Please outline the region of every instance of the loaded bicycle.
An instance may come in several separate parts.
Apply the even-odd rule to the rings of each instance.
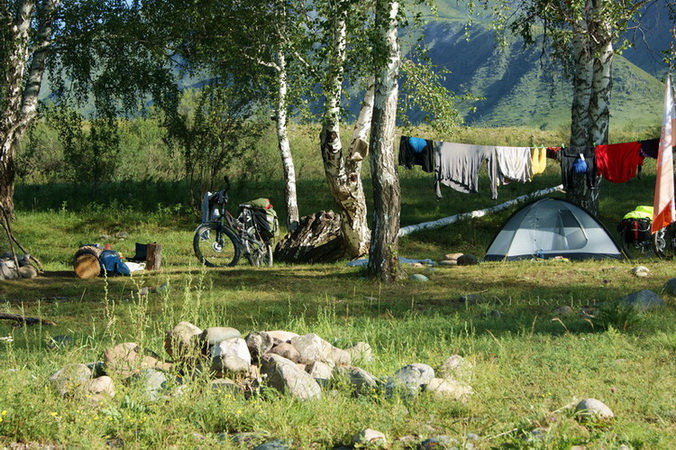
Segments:
[[[193,240],[193,248],[196,256],[202,264],[211,267],[235,266],[243,255],[252,266],[273,266],[273,254],[272,243],[274,238],[278,233],[278,221],[277,216],[268,199],[258,199],[245,203],[240,204],[237,217],[233,216],[226,208],[229,200],[228,193],[230,186],[229,178],[225,177],[225,189],[214,193],[207,192],[204,197],[202,205],[202,222],[195,230]]]
[[[635,210],[627,213],[617,227],[620,237],[620,243],[625,254],[630,258],[646,258],[656,256],[660,258],[667,259],[674,257],[676,254],[676,223],[673,223],[666,227],[651,234],[651,221],[653,210],[652,206],[638,206]]]

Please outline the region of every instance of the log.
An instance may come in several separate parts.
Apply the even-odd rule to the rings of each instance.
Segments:
[[[273,257],[275,261],[291,263],[331,263],[345,257],[341,228],[341,216],[331,211],[322,211],[301,218],[297,228],[284,236],[276,246]]]
[[[154,243],[148,243],[146,251],[146,270],[159,270],[161,265],[161,245]]]
[[[89,279],[97,277],[100,273],[101,269],[99,259],[102,250],[100,248],[93,246],[81,246],[75,254],[73,260],[73,264],[74,270],[77,276],[82,279]]]
[[[560,185],[548,188],[524,195],[495,206],[481,210],[477,210],[465,213],[458,214],[430,222],[425,222],[420,224],[407,226],[400,228],[398,236],[401,237],[406,236],[414,232],[429,229],[434,229],[449,225],[461,220],[483,217],[487,214],[504,210],[513,205],[533,199],[557,191],[563,191],[563,185]]]
[[[54,322],[44,319],[28,317],[22,315],[16,314],[4,313],[0,313],[0,319],[14,320],[19,322],[23,322],[27,324],[35,324],[40,323],[48,325],[56,325]]]

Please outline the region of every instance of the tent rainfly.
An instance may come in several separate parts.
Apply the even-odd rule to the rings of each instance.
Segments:
[[[576,260],[589,259],[624,259],[623,254],[606,229],[595,217],[582,208],[562,199],[554,198],[543,198],[528,204],[513,214],[505,223],[488,248],[485,261],[515,260],[537,258],[550,259],[558,256]]]

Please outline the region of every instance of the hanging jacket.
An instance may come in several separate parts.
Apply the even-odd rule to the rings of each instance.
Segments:
[[[637,175],[638,167],[643,164],[644,158],[641,154],[641,142],[630,142],[626,143],[607,145],[598,145],[595,150],[597,173],[605,179],[614,183],[623,183],[631,179]]]
[[[421,166],[423,171],[430,173],[434,172],[435,168],[435,145],[434,141],[413,137],[401,136],[400,140],[399,155],[398,159],[401,166],[411,169],[416,165]]]
[[[440,186],[442,184],[464,193],[474,193],[478,192],[479,171],[485,159],[487,165],[491,194],[491,198],[497,199],[497,173],[496,150],[494,146],[484,146],[441,142],[437,147],[435,178],[435,191],[438,199],[442,197]]]

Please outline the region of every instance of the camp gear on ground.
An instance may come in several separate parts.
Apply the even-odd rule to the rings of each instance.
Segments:
[[[255,226],[263,239],[268,240],[275,238],[279,235],[279,223],[277,214],[268,198],[259,198],[239,205],[240,209],[240,219],[243,223],[245,228],[249,226]]]

